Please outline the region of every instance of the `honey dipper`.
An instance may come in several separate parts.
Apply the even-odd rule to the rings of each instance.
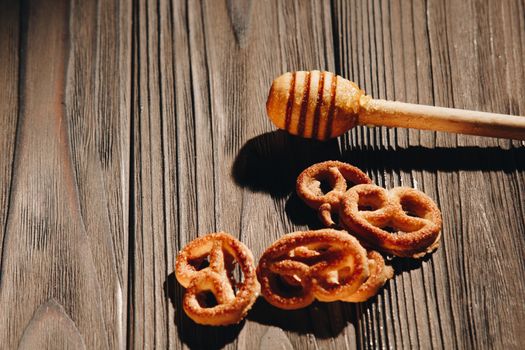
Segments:
[[[311,71],[286,72],[273,81],[266,105],[268,115],[276,126],[298,136],[323,140],[339,136],[357,125],[399,127],[452,132],[457,133],[525,140],[525,117],[405,103],[372,98],[364,93],[355,83],[329,72]]]

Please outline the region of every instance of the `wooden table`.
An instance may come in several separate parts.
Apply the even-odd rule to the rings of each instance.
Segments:
[[[360,128],[327,143],[303,140],[275,131],[265,114],[265,101],[272,78],[290,70],[328,69],[354,81],[374,97],[434,105],[525,115],[525,2],[517,0],[322,1],[94,1],[36,0],[22,2],[0,1],[0,348],[137,348],[319,348],[523,348],[525,344],[525,144],[521,142],[429,132]],[[182,291],[172,272],[177,251],[196,236],[219,230],[230,232],[251,247],[257,259],[266,246],[286,232],[319,226],[314,214],[299,201],[293,192],[295,176],[306,166],[325,159],[342,159],[363,168],[380,186],[405,185],[420,188],[436,200],[444,215],[442,246],[427,260],[394,259],[395,276],[378,296],[363,304],[317,303],[306,309],[290,312],[280,311],[259,300],[244,322],[237,326],[212,328],[195,325],[181,310]]]

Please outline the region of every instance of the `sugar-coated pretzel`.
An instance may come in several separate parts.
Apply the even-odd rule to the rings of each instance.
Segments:
[[[299,197],[310,207],[318,211],[319,217],[325,226],[330,227],[334,227],[335,223],[332,218],[332,214],[338,213],[340,206],[340,200],[347,189],[347,181],[356,184],[369,184],[373,182],[366,174],[356,167],[349,164],[338,161],[327,161],[315,164],[306,169],[298,176],[296,184],[296,190]],[[332,189],[326,193],[322,193],[321,184],[323,180],[328,181]]]
[[[316,299],[323,301],[332,301],[344,299],[355,293],[361,285],[365,282],[369,275],[366,251],[357,240],[346,232],[329,229],[291,233],[282,237],[267,248],[260,260],[257,269],[257,274],[261,287],[261,294],[270,304],[283,309],[296,309],[308,306]]]
[[[366,244],[374,248],[397,256],[419,258],[436,249],[439,245],[440,234],[442,223],[440,210],[432,200],[422,192],[412,188],[402,187],[397,187],[388,191],[378,186],[368,184],[355,186],[346,192],[341,200],[340,217],[341,223]]]
[[[370,274],[368,278],[355,293],[346,298],[342,299],[342,301],[353,302],[363,302],[376,295],[381,287],[390,279],[393,278],[394,272],[393,268],[391,266],[385,265],[385,262],[381,254],[375,251],[369,251],[367,255]]]
[[[256,277],[254,259],[250,250],[242,243],[227,233],[212,233],[195,239],[179,252],[176,261],[175,271],[177,280],[186,290],[183,300],[183,307],[187,315],[197,323],[209,325],[226,325],[238,323],[243,319],[255,301],[260,291],[260,286]],[[209,307],[203,305],[202,298],[207,292],[212,293],[216,300],[217,305]],[[233,273],[237,262],[243,274],[243,281],[234,284]],[[207,261],[209,266],[200,268]]]

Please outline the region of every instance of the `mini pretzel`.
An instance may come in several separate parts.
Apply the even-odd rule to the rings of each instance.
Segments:
[[[194,240],[187,245],[177,256],[175,270],[177,280],[186,290],[183,300],[183,307],[187,315],[197,323],[209,325],[225,325],[238,323],[243,319],[255,301],[260,291],[260,286],[256,278],[254,259],[250,250],[243,244],[230,235],[222,233],[212,233]],[[207,308],[202,299],[206,292],[212,292],[218,305]],[[235,262],[237,262],[243,274],[243,281],[237,284],[234,283],[233,274],[235,267]],[[209,266],[204,268],[200,268],[205,262],[208,258]]]
[[[439,246],[440,232],[442,224],[441,214],[435,203],[427,195],[415,189],[403,187],[396,187],[389,191],[374,185],[357,185],[346,192],[341,201],[340,219],[343,225],[353,231],[357,237],[372,247],[397,256],[419,258],[433,251]]]
[[[283,309],[296,309],[308,306],[316,299],[323,301],[332,301],[344,299],[355,293],[368,277],[368,263],[365,250],[354,237],[350,236],[347,232],[330,229],[289,233],[272,244],[263,254],[257,268],[257,274],[261,287],[261,293],[270,304]]]
[[[347,189],[347,181],[356,184],[369,184],[373,182],[368,176],[359,169],[349,164],[337,161],[328,161],[315,164],[304,170],[297,179],[296,190],[299,197],[310,207],[318,211],[319,217],[325,226],[330,227],[334,227],[335,223],[332,218],[332,213],[339,213],[340,200]],[[321,187],[321,180],[327,180],[332,188],[329,192],[323,194]]]
[[[363,302],[376,295],[381,287],[385,284],[387,280],[393,278],[394,272],[392,267],[385,265],[382,255],[375,251],[369,251],[367,255],[370,274],[369,278],[360,287],[355,293],[346,298],[342,299],[342,301],[351,302]]]

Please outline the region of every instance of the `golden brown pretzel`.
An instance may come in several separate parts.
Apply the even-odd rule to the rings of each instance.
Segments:
[[[177,256],[175,270],[177,280],[186,290],[183,301],[183,307],[187,315],[197,323],[211,325],[225,325],[238,323],[242,320],[255,301],[260,291],[260,286],[256,278],[254,260],[251,251],[243,244],[229,234],[222,233],[212,233],[196,239],[189,243]],[[216,300],[217,306],[207,307],[202,299],[206,292],[212,293]],[[234,284],[233,273],[237,262],[243,274],[243,280],[239,284]],[[207,260],[210,265],[201,269]]]
[[[367,255],[370,274],[368,279],[360,287],[355,293],[346,298],[342,299],[342,301],[353,302],[363,302],[376,295],[381,287],[385,284],[387,280],[392,278],[394,274],[393,267],[385,265],[384,260],[380,253],[373,251],[369,251]]]
[[[347,189],[347,181],[356,184],[369,184],[373,182],[368,176],[359,169],[349,164],[337,161],[327,161],[315,164],[307,168],[298,176],[296,184],[296,190],[299,197],[310,207],[318,211],[319,217],[325,226],[334,228],[335,224],[332,218],[332,214],[339,212],[340,200]],[[326,193],[322,193],[321,184],[323,180],[328,181],[332,189]]]
[[[344,231],[338,231],[331,229],[289,233],[272,244],[263,254],[257,268],[257,274],[261,287],[261,293],[270,304],[283,309],[295,309],[306,307],[316,299],[323,301],[332,301],[344,299],[356,292],[369,275],[366,252],[356,239]]]
[[[346,192],[341,200],[340,219],[342,224],[354,233],[361,240],[374,248],[397,256],[419,258],[433,251],[439,246],[440,232],[442,224],[441,214],[435,203],[424,193],[415,189],[404,187],[397,187],[388,191],[378,186],[368,184],[355,186]]]

